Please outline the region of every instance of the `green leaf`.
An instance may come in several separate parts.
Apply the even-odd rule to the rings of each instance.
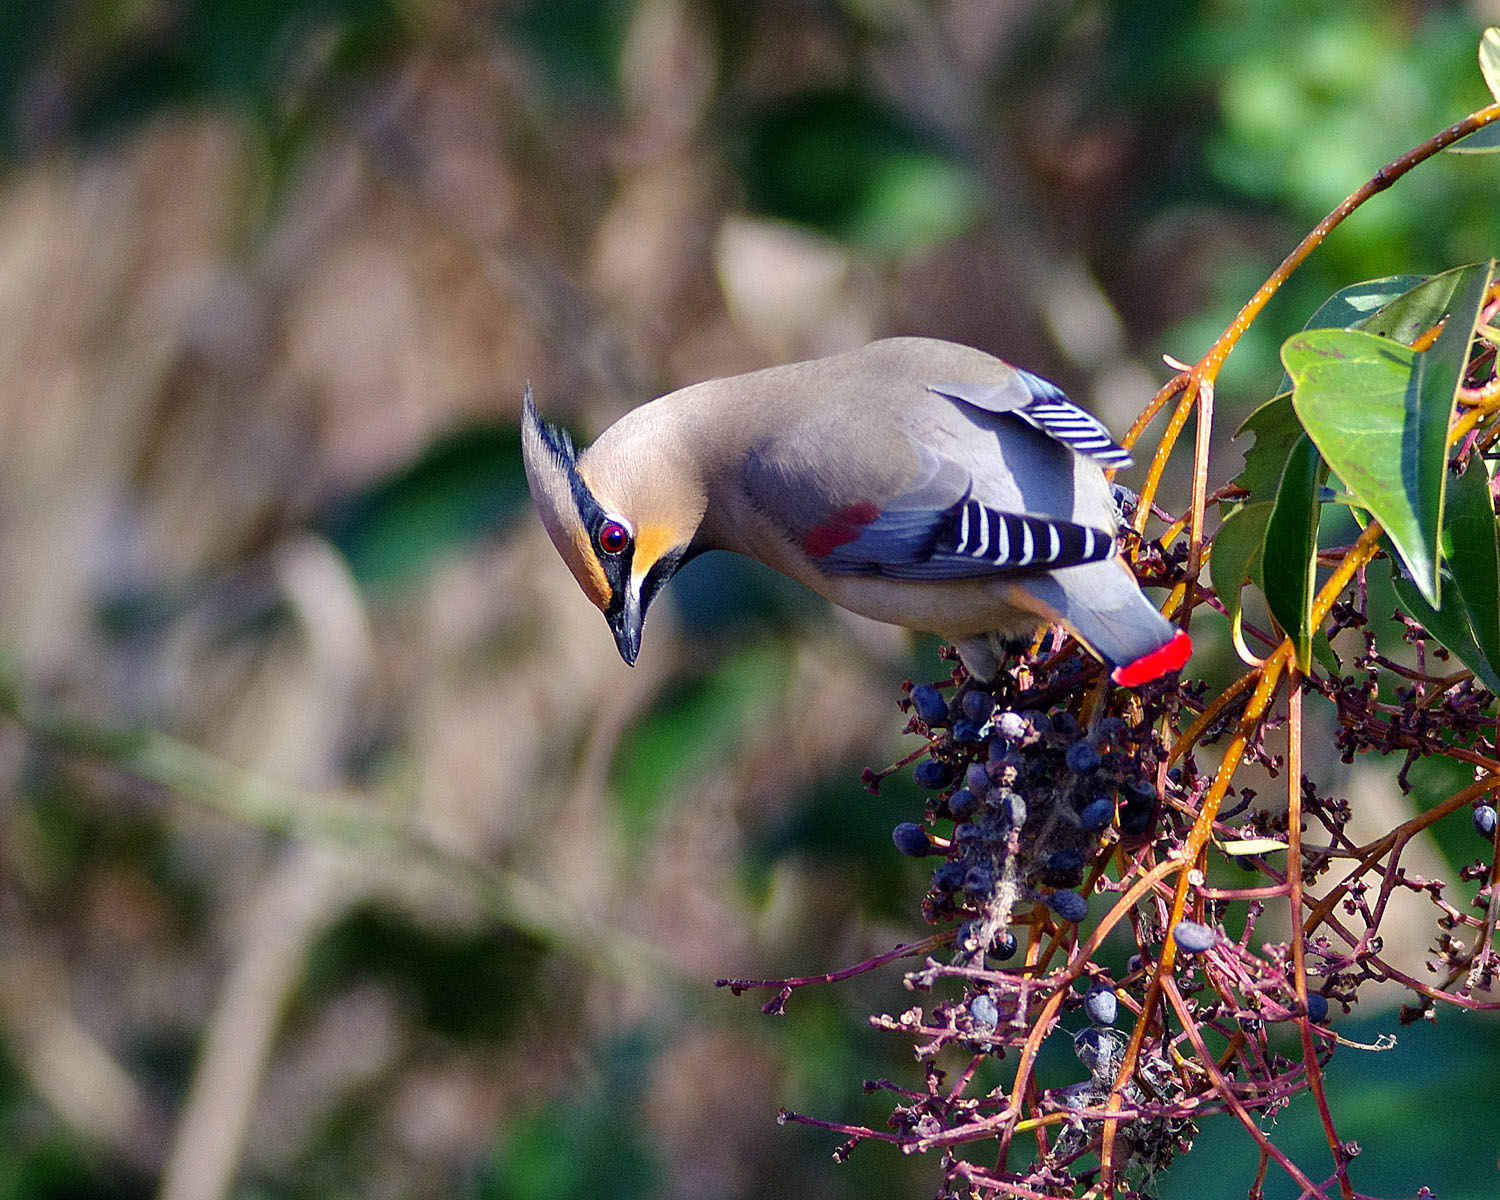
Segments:
[[[1211,582],[1217,596],[1226,609],[1236,643],[1240,646],[1241,591],[1246,578],[1258,578],[1267,525],[1273,506],[1270,501],[1244,505],[1226,519],[1213,540],[1213,549],[1209,564]]]
[[[1304,431],[1293,408],[1291,395],[1288,391],[1263,404],[1250,414],[1233,436],[1237,438],[1246,433],[1254,434],[1256,442],[1245,454],[1245,465],[1234,483],[1250,492],[1250,503],[1272,501],[1279,486],[1289,452]]]
[[[1422,333],[1434,327],[1451,311],[1455,294],[1475,267],[1471,265],[1454,269],[1432,276],[1385,305],[1374,314],[1356,325],[1364,331],[1408,344]]]
[[[1304,330],[1328,328],[1364,328],[1373,321],[1378,321],[1383,310],[1427,281],[1427,277],[1418,275],[1393,275],[1350,285],[1337,291],[1320,306],[1303,326]],[[1285,374],[1278,391],[1291,393],[1293,381]],[[1285,460],[1278,460],[1278,469]],[[1437,316],[1429,324],[1436,324]],[[1445,302],[1449,293],[1444,293]]]
[[[1362,323],[1369,320],[1394,301],[1426,282],[1427,277],[1419,275],[1393,275],[1350,285],[1336,292],[1324,302],[1304,326],[1304,329],[1362,327]]]
[[[1284,631],[1293,639],[1299,668],[1305,673],[1311,667],[1311,604],[1314,597],[1318,521],[1320,513],[1318,491],[1326,469],[1311,438],[1303,436],[1294,444],[1289,455],[1274,505],[1266,524],[1262,574],[1268,607]]]
[[[1476,457],[1470,461],[1464,473],[1450,480],[1442,541],[1443,554],[1456,586],[1445,595],[1445,606],[1460,602],[1481,661],[1472,662],[1454,646],[1449,646],[1492,690],[1500,691],[1500,547],[1489,477],[1482,460]]]
[[[1457,393],[1492,263],[1465,268],[1453,283],[1448,317],[1436,343],[1425,354],[1362,330],[1313,330],[1296,335],[1283,346],[1282,359],[1294,383],[1293,406],[1311,438],[1350,493],[1384,525],[1416,585],[1433,608],[1440,604],[1439,547],[1447,469],[1447,437]]]
[[[1320,627],[1313,632],[1311,642],[1312,656],[1334,677],[1340,676],[1343,671],[1342,663],[1332,645],[1330,636]]]
[[[1485,83],[1494,99],[1500,103],[1500,27],[1492,26],[1485,29],[1482,35],[1478,51],[1479,64]]]

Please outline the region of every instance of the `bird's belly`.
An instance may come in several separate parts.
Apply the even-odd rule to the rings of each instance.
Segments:
[[[820,576],[809,584],[833,603],[874,620],[957,639],[995,631],[1005,635],[1029,633],[1048,621],[1049,615],[1028,606],[1029,596],[1011,582],[997,578],[926,582],[896,580],[877,576]]]

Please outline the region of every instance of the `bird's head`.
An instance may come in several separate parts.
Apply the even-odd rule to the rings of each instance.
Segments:
[[[672,443],[651,415],[652,404],[632,411],[580,455],[566,432],[541,419],[528,388],[523,403],[522,439],[523,457],[530,490],[547,532],[588,598],[604,613],[623,660],[633,666],[638,654],[646,611],[656,595],[692,552],[691,543],[703,516],[704,500],[693,473],[684,470]]]

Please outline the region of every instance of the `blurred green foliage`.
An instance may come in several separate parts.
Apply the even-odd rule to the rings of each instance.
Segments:
[[[360,492],[343,497],[322,522],[329,539],[342,552],[356,580],[368,591],[389,591],[423,578],[441,561],[503,531],[529,500],[516,429],[472,426],[432,443],[414,460]]]
[[[154,1182],[144,1172],[129,1168],[91,1147],[61,1125],[48,1120],[40,1102],[0,1042],[0,1200],[144,1200],[155,1192]]]
[[[904,254],[953,238],[971,228],[982,212],[982,186],[977,175],[954,153],[945,149],[936,131],[926,130],[866,92],[847,89],[805,92],[776,105],[747,113],[738,168],[750,211],[799,223],[876,254]]]
[[[419,1017],[423,1027],[446,1038],[475,1043],[499,1038],[511,1031],[537,1001],[537,974],[544,956],[540,946],[513,931],[482,928],[470,933],[421,927],[390,909],[365,905],[345,916],[317,942],[310,952],[302,983],[304,1005],[317,1005],[356,985],[378,981],[406,999]]]
[[[407,39],[397,0],[180,0],[174,3],[118,3],[113,0],[38,0],[16,7],[0,25],[0,94],[9,100],[0,145],[12,157],[57,142],[92,144],[121,136],[163,110],[205,104],[246,110],[273,135],[282,135],[298,121],[310,101],[376,70]]]
[[[1496,1169],[1492,1123],[1486,1105],[1435,1101],[1433,1097],[1456,1099],[1470,1092],[1473,1078],[1489,1078],[1500,1066],[1500,1043],[1493,1036],[1493,1021],[1482,1016],[1446,1012],[1436,1027],[1422,1023],[1398,1032],[1396,1046],[1388,1051],[1339,1050],[1325,1075],[1329,1094],[1344,1097],[1337,1122],[1341,1138],[1360,1146],[1351,1173],[1375,1181],[1382,1196],[1414,1196],[1424,1184],[1445,1200],[1487,1200],[1496,1193]],[[1254,1177],[1257,1150],[1233,1120],[1204,1123],[1191,1153],[1182,1157],[1160,1181],[1160,1200],[1197,1200],[1201,1197],[1240,1195],[1243,1189],[1225,1183]],[[1327,1152],[1325,1136],[1311,1097],[1304,1094],[1263,1126],[1296,1162],[1313,1162]],[[1334,1004],[1331,1024],[1342,1036],[1366,1045],[1391,1032],[1392,1022],[1381,1018],[1345,1017]],[[1267,1178],[1265,1200],[1294,1200],[1299,1188],[1274,1173]],[[1414,1080],[1423,1098],[1414,1097]]]
[[[636,1200],[656,1194],[661,1185],[661,1166],[644,1135],[640,1105],[640,1081],[661,1045],[660,1040],[638,1034],[601,1049],[597,1085],[521,1115],[506,1132],[494,1159],[482,1171],[471,1195],[477,1200],[590,1200],[601,1195]]]

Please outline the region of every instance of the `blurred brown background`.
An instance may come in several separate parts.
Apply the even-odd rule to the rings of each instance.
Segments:
[[[906,1006],[894,973],[799,998],[780,1022],[709,986],[714,976],[826,971],[925,933],[917,909],[926,874],[890,848],[889,828],[920,810],[907,784],[866,796],[858,773],[902,754],[899,682],[941,674],[934,644],[853,619],[739,562],[697,562],[656,606],[639,667],[630,671],[528,510],[514,424],[529,380],[545,413],[587,439],[628,407],[685,383],[911,332],[965,340],[1051,376],[1121,431],[1166,375],[1159,353],[1193,358],[1302,231],[1381,163],[1485,100],[1472,60],[1485,3],[1079,3],[953,1],[367,0],[57,0],[7,14],[0,36],[5,165],[0,185],[0,648],[41,738],[0,725],[0,1197],[911,1196],[931,1194],[936,1170],[873,1146],[834,1166],[835,1139],[776,1126],[777,1106],[878,1123],[859,1080],[884,1073],[919,1087],[908,1049],[869,1034],[864,1016]],[[1276,385],[1275,347],[1334,286],[1387,272],[1433,270],[1495,252],[1494,167],[1438,162],[1340,234],[1237,355],[1220,403],[1242,414]],[[1228,669],[1220,630],[1198,629],[1203,672]]]

